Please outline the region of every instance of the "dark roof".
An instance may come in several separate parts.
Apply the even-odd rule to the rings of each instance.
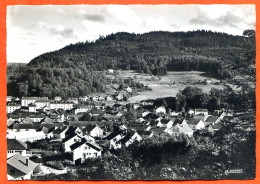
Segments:
[[[7,139],[7,150],[26,150],[27,148],[27,144],[23,142],[19,141],[15,139]]]
[[[158,121],[152,120],[151,121],[149,124],[151,126],[156,126],[158,123]]]
[[[137,133],[142,136],[142,135],[145,136],[149,136],[152,132],[151,131],[141,130],[137,130]]]
[[[58,134],[59,134],[66,130],[67,127],[64,127],[57,129],[53,131],[53,133]]]
[[[36,167],[39,164],[37,164],[26,158],[20,154],[17,154],[11,157],[7,160],[7,165],[9,165],[15,168],[20,171],[26,175],[33,171]]]
[[[83,130],[84,133],[85,131],[89,133],[97,126],[95,125],[87,125]]]
[[[125,144],[128,140],[129,141],[136,132],[134,131],[129,131],[129,133],[128,131],[126,135],[121,141],[121,143]]]
[[[182,123],[184,120],[184,118],[178,119],[180,118],[178,118],[174,120],[174,125],[181,124],[182,124]]]
[[[84,137],[82,140],[75,143],[70,146],[70,147],[72,151],[79,147],[80,146],[86,143],[86,139]]]
[[[161,121],[162,124],[169,124],[167,123],[171,120],[163,119]]]
[[[71,134],[67,136],[63,139],[62,140],[63,144],[64,143],[76,136],[79,136],[75,133],[73,134]]]
[[[72,151],[76,149],[82,145],[85,144],[94,149],[98,151],[101,151],[101,148],[97,145],[93,143],[87,142],[85,138],[84,137],[81,141],[77,142],[70,146],[70,147]]]
[[[68,135],[73,135],[75,132],[77,128],[78,127],[70,126],[69,127],[65,134]]]
[[[105,139],[110,140],[111,140],[118,135],[122,133],[123,132],[112,132],[112,133],[108,135]]]

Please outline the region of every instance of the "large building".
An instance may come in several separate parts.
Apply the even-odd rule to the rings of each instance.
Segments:
[[[34,103],[37,101],[42,100],[48,100],[48,97],[22,97],[21,101],[21,105],[24,106],[26,106],[26,108],[29,104]]]
[[[7,102],[6,108],[6,112],[9,113],[11,113],[15,111],[16,110],[21,108],[21,104],[9,102]]]
[[[55,102],[51,102],[50,105],[50,109],[58,109],[69,110],[73,109],[73,108],[75,104],[72,102],[67,102],[59,101],[59,102],[57,101]]]

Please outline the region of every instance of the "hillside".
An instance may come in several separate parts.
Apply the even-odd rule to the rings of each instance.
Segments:
[[[8,66],[7,71],[7,83],[8,95],[19,96],[47,96],[51,98],[57,95],[64,97],[86,95],[90,93],[105,92],[106,88],[106,77],[102,71],[109,68],[127,70],[136,70],[137,72],[148,73],[155,75],[166,75],[168,71],[193,71],[193,70],[206,72],[211,76],[220,79],[228,79],[238,75],[255,75],[255,36],[234,36],[223,33],[218,33],[207,31],[194,31],[192,32],[153,32],[142,34],[118,33],[109,35],[105,37],[101,37],[94,42],[77,43],[73,45],[69,45],[57,51],[43,54],[33,59],[27,66],[13,65]]]
[[[165,75],[167,71],[187,71],[196,70],[208,72],[219,78],[225,78],[233,75],[232,70],[239,70],[239,73],[248,72],[248,66],[255,63],[255,41],[253,37],[234,36],[221,33],[217,33],[205,31],[196,31],[192,32],[153,32],[141,34],[118,33],[103,37],[92,43],[80,43],[73,45],[69,45],[58,51],[44,54],[37,57],[30,62],[27,66],[34,67],[66,68],[70,67],[75,68],[90,68],[94,70],[101,70],[110,68],[119,69],[127,69],[136,70],[140,72],[149,73],[156,75]]]

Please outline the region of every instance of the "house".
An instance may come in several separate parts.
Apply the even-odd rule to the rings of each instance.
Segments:
[[[172,111],[170,114],[170,116],[175,117],[180,115],[180,112],[178,112]]]
[[[154,133],[155,132],[143,130],[137,130],[137,132],[142,138],[143,139],[149,138],[153,137]]]
[[[164,127],[153,127],[155,128],[151,128],[149,131],[153,132],[153,136],[154,135],[160,136],[165,133],[166,128]]]
[[[93,109],[90,111],[90,115],[93,116],[99,116],[104,114],[104,112],[100,109]]]
[[[173,121],[172,121],[169,119],[161,119],[160,121],[163,127],[171,128],[173,125]]]
[[[162,115],[166,114],[166,108],[164,107],[159,107],[154,111],[156,111],[156,115]]]
[[[58,96],[57,96],[53,99],[56,101],[61,101],[62,99],[62,97]]]
[[[32,103],[28,105],[28,112],[33,113],[37,112],[36,111],[36,107],[35,103]]]
[[[89,98],[89,96],[81,96],[77,99],[82,102],[86,102]]]
[[[33,174],[33,172],[38,165],[39,164],[37,164],[25,157],[20,154],[17,154],[7,159],[7,179],[10,180],[30,180]]]
[[[122,93],[120,93],[116,96],[116,100],[120,101],[123,100],[124,96]]]
[[[206,116],[208,116],[208,110],[206,109],[195,109],[194,114],[194,115],[203,114]]]
[[[74,104],[78,104],[79,101],[78,98],[68,98],[67,102],[74,103]]]
[[[80,142],[82,139],[82,137],[81,137],[75,133],[67,136],[63,139],[62,138],[62,142],[64,145],[65,152],[68,152],[72,151],[70,146],[76,143],[76,142]]]
[[[108,73],[111,74],[115,73],[114,72],[114,70],[112,69],[108,69]]]
[[[86,139],[82,139],[80,142],[76,142],[76,143],[70,146],[71,151],[73,154],[73,161],[75,164],[79,164],[83,163],[86,159],[93,158],[99,158],[101,157],[101,153],[102,149],[97,144],[88,142],[87,143]]]
[[[165,132],[172,136],[175,136],[176,137],[180,135],[180,132],[178,128],[179,127],[173,126],[171,128],[167,128],[163,131]]]
[[[140,142],[142,139],[142,138],[137,132],[133,131],[129,131],[125,134],[127,135],[122,139],[121,140],[120,142],[127,147],[131,144],[132,144],[136,141]]]
[[[115,149],[119,149],[121,148],[121,144],[120,141],[124,136],[124,134],[120,131],[118,132],[114,132],[107,136],[105,139],[109,141],[109,148],[112,149],[112,148]]]
[[[65,138],[65,134],[67,130],[67,127],[62,127],[64,128],[59,128],[53,131],[53,137],[57,139],[64,139]]]
[[[12,125],[8,127],[7,132],[7,138],[12,139],[16,139],[24,142],[29,141],[31,142],[36,140],[40,140],[45,138],[45,134],[41,131],[37,131],[39,132],[35,131],[41,127],[39,125],[31,124],[17,124],[13,123]]]
[[[26,156],[27,144],[21,141],[14,139],[7,139],[7,158],[9,158],[14,155],[17,154],[21,154],[22,156]]]
[[[92,109],[88,107],[90,106],[86,105],[78,105],[75,110],[75,114],[82,113],[83,112],[84,113],[89,111],[90,110]]]
[[[83,131],[83,135],[84,133],[93,137],[98,137],[102,138],[104,136],[104,132],[99,126],[95,125],[88,125],[81,131]]]
[[[113,101],[114,100],[113,97],[108,95],[108,97],[107,95],[105,99],[108,101]]]
[[[50,101],[51,100],[45,99],[39,99],[35,101],[36,109],[43,109],[45,107],[49,107]]]
[[[193,132],[194,132],[189,126],[189,125],[185,123],[183,124],[177,124],[176,127],[177,127],[179,132],[189,136],[189,137],[193,136]]]
[[[205,121],[205,125],[212,124],[213,125],[219,122],[220,122],[220,118],[216,116],[208,116],[206,120]]]
[[[129,93],[132,93],[133,92],[132,88],[128,87],[127,87],[126,91]]]
[[[205,125],[201,119],[192,118],[187,120],[186,121],[188,125],[189,125],[191,129],[195,131],[195,130],[204,129],[205,127]]]

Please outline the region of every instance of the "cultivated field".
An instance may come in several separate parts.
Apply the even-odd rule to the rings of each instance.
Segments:
[[[159,78],[153,76],[149,74],[145,74],[137,73],[133,71],[129,70],[130,71],[121,71],[121,75],[125,78],[132,77],[136,76],[136,80],[137,80],[152,89],[152,91],[148,91],[140,92],[139,94],[128,99],[129,102],[136,102],[147,99],[153,99],[161,97],[177,96],[175,95],[181,90],[188,86],[196,86],[202,89],[204,93],[205,92],[208,93],[212,87],[218,88],[219,89],[224,87],[221,85],[217,85],[214,83],[219,82],[219,80],[211,78],[206,77],[203,72],[194,71],[184,72],[168,72],[168,74]],[[209,83],[207,84],[198,84],[204,81],[206,79],[207,79]]]

